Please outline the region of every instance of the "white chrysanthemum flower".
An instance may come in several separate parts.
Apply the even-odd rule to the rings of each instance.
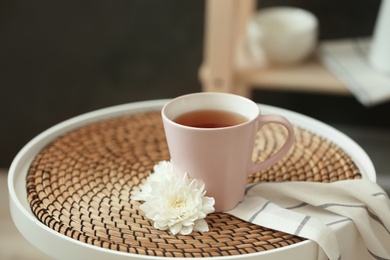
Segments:
[[[205,196],[205,183],[201,180],[189,179],[187,173],[182,177],[175,173],[173,168],[172,163],[164,161],[154,167],[154,173],[149,176],[141,191],[132,199],[137,200],[141,200],[145,201],[140,207],[147,217],[153,220],[155,228],[162,230],[169,230],[174,234],[179,233],[183,235],[187,235],[194,231],[204,232],[208,231],[208,227],[207,223],[204,219],[208,214],[214,212],[214,199],[210,197]]]

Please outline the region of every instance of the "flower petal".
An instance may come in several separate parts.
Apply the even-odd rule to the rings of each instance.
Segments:
[[[202,200],[202,213],[203,211],[206,215],[207,214],[211,213],[215,211],[214,205],[215,203],[215,199],[211,197],[203,197]]]
[[[180,231],[181,236],[182,235],[186,235],[190,234],[193,230],[193,225],[189,225],[191,226],[183,226]]]
[[[182,228],[183,227],[181,223],[180,222],[172,226],[169,226],[169,230],[173,233],[172,234],[176,235]]]
[[[197,231],[201,232],[205,232],[209,231],[209,228],[207,223],[204,219],[200,219],[194,222],[194,230]]]

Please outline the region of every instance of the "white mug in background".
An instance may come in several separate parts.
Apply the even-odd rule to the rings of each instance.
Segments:
[[[294,129],[287,119],[279,115],[262,115],[258,105],[252,101],[241,96],[225,93],[201,92],[177,97],[166,104],[162,110],[162,117],[171,159],[176,170],[180,174],[188,173],[189,177],[204,180],[208,196],[214,197],[216,212],[226,211],[231,209],[244,198],[248,174],[254,173],[269,167],[281,159],[290,149],[294,140]],[[285,143],[277,152],[264,161],[256,163],[252,162],[252,156],[257,132],[261,131],[261,127],[268,123],[279,123],[287,129],[288,133]]]
[[[247,37],[247,44],[250,54],[255,62],[265,64],[289,65],[301,62],[309,56],[313,51],[317,42],[318,26],[318,20],[313,14],[306,10],[293,7],[270,7],[268,8],[260,9],[250,20],[248,24]]]

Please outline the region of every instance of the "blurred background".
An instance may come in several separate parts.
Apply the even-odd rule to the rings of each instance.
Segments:
[[[182,94],[201,91],[198,73],[203,57],[205,1],[195,0],[173,0],[59,1],[19,1],[1,0],[0,5],[0,86],[1,90],[0,115],[0,167],[5,174],[15,155],[28,141],[41,132],[57,123],[80,114],[104,107],[137,101],[175,97]],[[352,96],[345,96],[255,89],[251,95],[256,102],[285,108],[308,115],[329,124],[346,133],[364,148],[371,158],[382,180],[390,176],[388,157],[390,153],[390,102],[367,108],[360,103]],[[260,7],[283,5],[302,7],[312,12],[318,17],[320,25],[319,34],[320,40],[356,37],[368,37],[372,35],[380,4],[379,0],[312,1],[306,0],[261,0]],[[1,204],[2,219],[6,218],[6,194]],[[3,259],[18,259],[19,255],[14,252]],[[2,191],[6,190],[5,177],[1,178]],[[0,239],[1,248],[8,248]],[[29,259],[35,259],[33,254]]]
[[[153,99],[170,98],[183,94],[202,90],[197,74],[203,57],[205,2],[197,0],[188,1],[172,0],[158,1],[152,0],[80,1],[3,1],[0,4],[0,83],[1,92],[0,113],[0,167],[8,167],[15,155],[27,141],[50,126],[76,115],[100,108],[130,102]],[[253,94],[254,101],[286,108],[312,116],[328,123],[339,123],[358,126],[390,129],[390,120],[379,120],[379,115],[389,113],[390,103],[368,108],[363,106],[351,96],[343,96],[256,90]],[[263,0],[258,6],[285,5],[302,7],[311,11],[318,17],[320,24],[319,39],[332,39],[367,36],[372,34],[380,2],[376,0],[369,1],[361,0],[353,1]]]

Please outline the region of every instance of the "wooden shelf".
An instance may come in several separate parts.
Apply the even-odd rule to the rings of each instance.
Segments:
[[[344,84],[322,65],[317,55],[314,55],[312,58],[301,64],[285,67],[268,67],[260,68],[252,67],[244,69],[240,69],[236,71],[236,76],[238,81],[253,88],[257,88],[277,90],[296,91],[327,93],[341,95],[349,95],[350,91],[346,88]]]
[[[252,88],[268,88],[274,90],[279,90],[324,93],[339,95],[348,95],[350,93],[343,83],[324,67],[318,57],[318,52],[305,62],[298,65],[287,67],[271,67],[261,68],[250,63],[245,50],[245,46],[246,32],[248,19],[256,9],[257,0],[207,0],[206,5],[205,38],[204,58],[199,73],[203,91],[215,91],[228,92],[250,97]]]

